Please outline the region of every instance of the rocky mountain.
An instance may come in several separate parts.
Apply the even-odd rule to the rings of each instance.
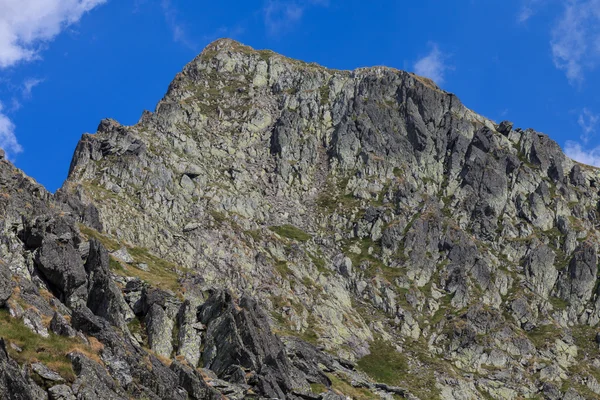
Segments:
[[[94,135],[84,134],[77,146],[65,186],[52,195],[0,156],[0,397],[10,399],[211,399],[224,398],[337,399],[600,399],[600,290],[598,284],[600,171],[568,159],[554,141],[537,131],[516,129],[508,121],[497,124],[475,113],[427,79],[383,66],[340,72],[222,39],[211,44],[178,74],[153,114],[146,111],[134,127],[104,119]]]

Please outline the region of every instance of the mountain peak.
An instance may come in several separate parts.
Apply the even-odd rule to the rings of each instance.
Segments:
[[[497,124],[465,107],[458,98],[420,76],[382,66],[343,72],[287,58],[267,50],[255,50],[227,38],[211,44],[179,73],[153,113],[145,113],[138,124],[126,127],[111,119],[101,121],[96,134],[85,134],[77,146],[67,182],[54,197],[19,175],[6,160],[0,164],[0,258],[0,304],[8,310],[1,315],[0,340],[0,398],[8,397],[1,382],[15,382],[32,393],[64,392],[63,398],[246,398],[317,399],[349,397],[425,399],[533,398],[570,399],[597,398],[600,351],[595,343],[600,316],[598,277],[600,172],[572,162],[550,138],[533,130],[514,129],[510,122]],[[30,364],[36,350],[47,349],[50,362]],[[22,368],[41,378],[29,381]]]

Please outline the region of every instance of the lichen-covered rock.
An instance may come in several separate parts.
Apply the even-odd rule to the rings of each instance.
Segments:
[[[68,322],[59,312],[55,312],[50,323],[50,328],[52,332],[58,335],[70,337],[75,337],[76,333],[75,331]]]
[[[73,220],[59,215],[55,216],[37,218],[32,226],[28,228],[24,235],[26,246],[36,249],[35,265],[37,269],[48,282],[52,291],[56,291],[68,304],[74,304],[81,300],[85,301],[85,292],[84,288],[87,281],[87,276],[83,266],[80,254],[77,248],[80,241],[77,229]]]
[[[48,389],[48,392],[50,400],[77,400],[71,389],[68,385],[62,384],[60,385],[55,385]]]
[[[85,352],[73,358],[75,381],[44,389],[7,364],[0,388],[17,382],[30,397],[187,399],[204,397],[318,399],[352,396],[421,399],[539,398],[559,399],[596,397],[600,350],[594,341],[600,321],[597,258],[600,171],[569,160],[549,137],[530,129],[523,130],[506,121],[496,124],[464,107],[457,98],[423,77],[385,67],[340,71],[290,59],[224,39],[211,44],[178,74],[154,112],[145,112],[137,124],[126,127],[111,119],[102,120],[95,135],[85,134],[77,146],[65,185],[54,196],[0,157],[0,302],[6,309],[7,336],[28,328],[42,334],[47,328],[63,337],[45,337],[25,332],[34,342],[56,343]],[[16,360],[31,350],[16,337],[8,338]]]
[[[575,251],[572,259],[564,272],[559,279],[557,289],[558,295],[569,303],[579,313],[590,299],[595,286],[598,272],[596,246],[588,242],[583,242]]]
[[[542,244],[537,244],[537,247],[531,249],[525,260],[525,275],[531,285],[533,291],[544,299],[548,297],[556,282],[558,276],[558,272],[554,264],[555,260],[555,253],[549,247]]]
[[[110,277],[109,272],[109,260],[108,252],[100,242],[94,239],[90,243],[89,254],[85,264],[85,270],[88,276],[89,283],[88,286],[87,304],[88,308],[97,315],[104,318],[116,326],[124,329],[127,322],[134,318],[133,312],[125,300],[121,291]]]
[[[177,361],[174,361],[169,368],[178,376],[180,386],[185,389],[190,398],[199,400],[210,399],[220,399],[221,395],[217,391],[206,384],[201,376],[193,369],[184,365]]]
[[[69,356],[73,365],[73,369],[77,377],[72,386],[72,389],[77,398],[86,399],[116,400],[127,399],[123,395],[118,393],[119,391],[115,383],[110,377],[101,365],[89,359],[82,354],[78,353],[70,353]]]
[[[48,331],[42,320],[41,316],[39,312],[33,308],[29,308],[24,311],[22,318],[23,324],[33,332],[45,338],[49,336]]]
[[[151,349],[161,356],[170,358],[173,348],[172,341],[174,322],[159,304],[155,303],[150,308],[146,316],[146,321],[148,340]]]
[[[36,399],[33,395],[29,384],[19,368],[19,366],[15,361],[11,359],[6,349],[6,345],[4,340],[0,338],[0,397],[9,400],[32,400]]]
[[[205,329],[205,327],[197,318],[197,305],[196,307],[187,299],[182,305],[179,311],[177,324],[179,328],[177,353],[183,356],[188,363],[194,367],[198,365],[201,357],[202,337],[202,333]]]
[[[53,371],[41,363],[32,363],[31,366],[32,370],[40,377],[45,380],[53,382],[61,382],[65,380],[57,372]]]
[[[292,389],[303,384],[302,379],[288,360],[283,343],[270,331],[268,321],[266,317],[255,301],[247,297],[242,297],[239,301],[233,298],[230,293],[222,291],[215,291],[199,311],[200,321],[207,326],[205,348],[203,358],[205,367],[210,369],[222,378],[226,378],[240,367],[256,373],[257,386],[265,396],[286,398],[285,393],[289,393]]]
[[[10,297],[13,291],[13,283],[11,278],[12,276],[6,264],[0,261],[0,306],[3,306]]]

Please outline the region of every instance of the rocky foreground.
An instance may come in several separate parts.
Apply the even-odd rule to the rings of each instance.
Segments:
[[[383,66],[342,72],[286,58],[269,51],[257,51],[228,39],[212,43],[177,76],[154,113],[146,112],[135,126],[123,126],[113,120],[102,120],[96,134],[82,136],[74,155],[66,183],[53,195],[0,157],[0,399],[173,399],[268,398],[291,399],[589,399],[600,398],[598,247],[600,216],[600,171],[569,160],[548,136],[481,117],[427,79]]]

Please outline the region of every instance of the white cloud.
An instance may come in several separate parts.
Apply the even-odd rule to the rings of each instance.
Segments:
[[[551,46],[554,64],[559,70],[564,70],[568,79],[571,84],[580,84],[584,81],[585,70],[593,68],[600,55],[600,0],[567,0],[564,11],[552,32]]]
[[[9,159],[13,157],[18,153],[22,152],[22,148],[20,144],[19,144],[15,135],[15,126],[8,116],[3,113],[3,106],[0,102],[0,146],[6,153]]]
[[[521,10],[518,16],[518,22],[523,23],[524,23],[530,19],[534,14],[534,12],[531,7],[527,6],[524,6]]]
[[[44,79],[32,78],[27,78],[23,84],[22,92],[22,96],[26,99],[30,99],[31,97],[33,88],[44,82]]]
[[[536,14],[541,2],[547,1],[545,0],[524,0],[523,5],[520,10],[516,20],[520,23],[525,23]]]
[[[264,22],[269,34],[276,35],[288,30],[301,20],[306,9],[312,6],[329,6],[329,0],[301,0],[297,1],[283,0],[268,0],[265,4],[263,11]]]
[[[578,118],[578,123],[582,129],[584,133],[580,136],[584,142],[587,142],[592,135],[596,132],[596,128],[600,120],[600,115],[592,112],[588,109],[584,108],[581,112]]]
[[[79,21],[84,14],[107,0],[0,0],[0,50],[0,68],[6,68],[23,61],[29,61],[39,58],[39,53],[43,45],[55,38],[64,28]]]
[[[445,77],[445,72],[450,68],[446,63],[448,56],[440,51],[438,45],[435,43],[431,45],[432,49],[429,54],[418,60],[414,65],[414,72],[418,75],[426,77],[431,79],[438,84],[443,84]]]
[[[565,144],[565,154],[572,159],[581,163],[597,167],[600,167],[600,147],[596,147],[591,149],[584,149],[581,144],[573,141],[567,141]]]
[[[173,38],[174,41],[182,44],[190,49],[194,51],[198,51],[198,46],[194,41],[190,39],[186,28],[184,24],[180,20],[178,11],[173,4],[171,0],[161,0],[161,7],[166,21],[172,32]]]
[[[14,96],[11,100],[11,105],[8,110],[10,114],[10,112],[15,112],[19,110],[22,106],[18,99],[15,97]]]

